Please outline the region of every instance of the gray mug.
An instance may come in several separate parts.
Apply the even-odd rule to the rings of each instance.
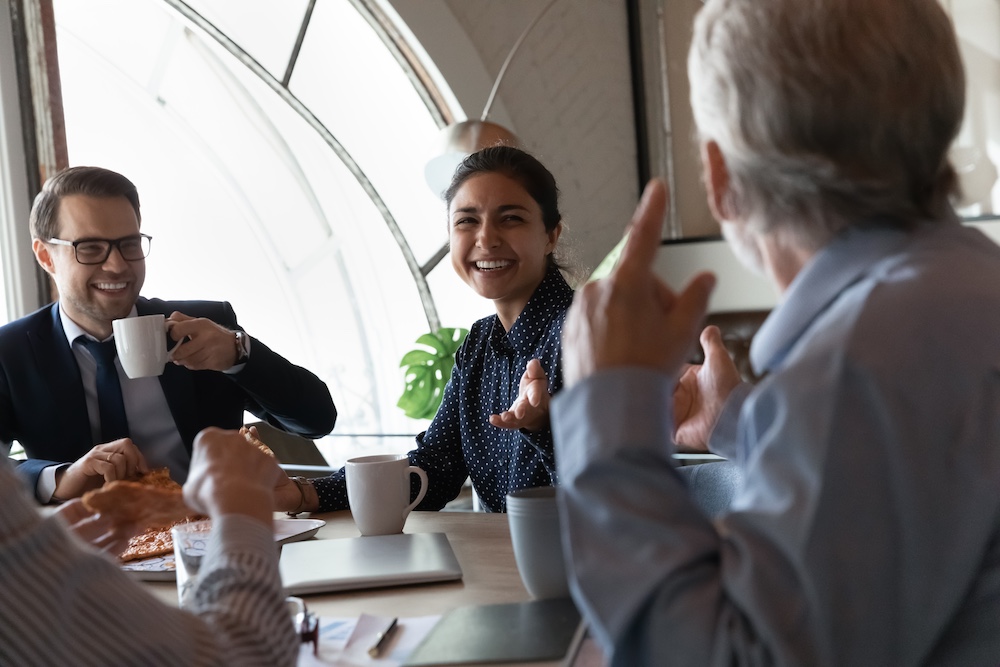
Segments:
[[[536,599],[569,597],[569,589],[560,533],[560,524],[555,487],[547,486],[512,491],[506,498],[507,513],[514,553],[519,573],[528,592]]]

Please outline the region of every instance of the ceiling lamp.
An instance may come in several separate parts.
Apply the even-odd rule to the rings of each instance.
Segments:
[[[507,128],[487,120],[498,90],[509,65],[525,38],[545,14],[559,0],[550,0],[517,39],[502,65],[493,85],[484,109],[478,120],[467,120],[449,125],[441,129],[438,139],[436,156],[429,160],[425,168],[425,178],[429,186],[435,194],[441,196],[449,185],[456,169],[463,159],[472,153],[490,146],[499,145],[520,146],[517,137]]]

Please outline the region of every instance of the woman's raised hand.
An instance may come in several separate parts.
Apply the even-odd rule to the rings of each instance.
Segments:
[[[540,431],[549,426],[549,408],[550,396],[548,390],[548,379],[538,359],[532,359],[528,363],[519,385],[519,395],[510,408],[506,411],[498,415],[491,415],[489,421],[493,426],[509,429],[524,429],[530,431]]]

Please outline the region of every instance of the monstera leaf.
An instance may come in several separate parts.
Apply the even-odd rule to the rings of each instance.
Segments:
[[[416,419],[432,419],[442,401],[444,389],[451,376],[455,360],[455,354],[469,331],[465,328],[440,328],[436,332],[424,334],[415,342],[430,349],[417,348],[406,353],[399,364],[405,369],[405,389],[397,404],[407,416]]]

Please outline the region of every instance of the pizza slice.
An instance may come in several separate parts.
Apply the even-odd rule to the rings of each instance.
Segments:
[[[84,504],[90,511],[110,516],[117,525],[131,525],[145,530],[132,538],[127,548],[118,558],[124,562],[169,554],[173,552],[171,528],[179,523],[202,518],[185,504],[181,486],[170,478],[169,470],[165,467],[156,469],[127,480],[117,480],[85,494],[82,499]],[[269,456],[275,457],[273,451],[245,426],[239,430],[247,442]]]
[[[142,528],[150,526],[163,526],[196,514],[185,504],[181,487],[148,486],[138,482],[117,480],[84,495],[83,503],[90,511],[111,517],[117,525],[132,525]]]
[[[119,556],[120,561],[127,562],[172,554],[174,550],[171,530],[174,526],[187,521],[183,520],[161,527],[152,527],[133,537],[126,548]]]
[[[133,560],[172,553],[173,547],[170,529],[176,524],[201,517],[185,504],[181,486],[170,478],[168,468],[160,468],[127,480],[116,480],[83,495],[82,502],[88,510],[110,517],[116,524],[125,526],[130,525],[145,531],[133,537],[125,551],[119,556],[122,561]]]

